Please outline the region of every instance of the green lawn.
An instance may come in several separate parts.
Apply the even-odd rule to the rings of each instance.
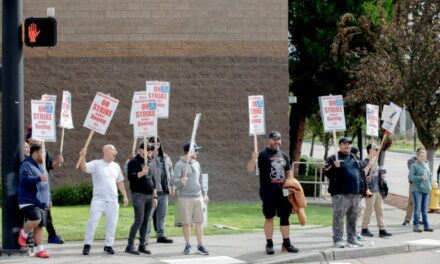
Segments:
[[[230,203],[210,202],[208,208],[208,226],[205,230],[205,235],[220,234],[247,233],[263,229],[263,217],[260,203]],[[52,214],[57,231],[60,232],[65,240],[83,240],[86,226],[89,214],[89,206],[67,206],[63,207],[53,207]],[[308,224],[329,226],[331,223],[331,208],[327,207],[310,206],[306,209]],[[116,239],[126,239],[133,220],[133,209],[130,204],[127,208],[121,207],[119,213],[120,217],[118,222]],[[182,236],[182,231],[180,227],[174,227],[174,205],[170,204],[169,210],[166,223],[166,231],[169,236]],[[100,224],[96,230],[95,239],[104,239],[104,217],[102,217]],[[238,228],[238,230],[226,229],[220,229],[213,227],[219,225]],[[291,223],[298,223],[296,215],[291,215]]]

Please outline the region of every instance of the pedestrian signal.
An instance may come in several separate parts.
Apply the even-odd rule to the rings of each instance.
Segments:
[[[25,38],[25,45],[31,47],[54,47],[57,43],[57,22],[55,18],[51,17],[37,18],[31,17],[26,19],[24,24],[25,30],[24,28]]]

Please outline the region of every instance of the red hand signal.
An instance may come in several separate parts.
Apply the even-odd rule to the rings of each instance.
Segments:
[[[38,24],[33,23],[29,25],[29,33],[28,31],[29,38],[31,43],[35,43],[36,41],[36,39],[40,33],[40,30],[38,30],[37,25]]]

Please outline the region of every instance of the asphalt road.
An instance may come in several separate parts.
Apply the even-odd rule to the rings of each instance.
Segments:
[[[387,151],[385,157],[385,161],[384,165],[387,172],[387,179],[389,190],[389,192],[395,194],[408,197],[409,186],[408,181],[408,175],[407,160],[411,158],[413,154],[400,153],[396,152]],[[314,149],[313,158],[317,158],[322,159],[324,154],[324,147],[320,144],[315,144]],[[302,155],[309,155],[310,153],[311,143],[304,143],[302,147]],[[440,163],[440,158],[435,158],[433,167],[435,171],[433,175],[436,177],[436,171]],[[330,154],[334,152],[332,147],[329,152]],[[366,152],[364,149],[364,157],[366,157]]]

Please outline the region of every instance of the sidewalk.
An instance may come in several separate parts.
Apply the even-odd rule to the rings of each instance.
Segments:
[[[161,244],[153,243],[148,246],[153,254],[149,256],[145,255],[135,256],[125,253],[126,240],[117,240],[114,247],[116,255],[104,255],[103,250],[103,241],[95,241],[89,256],[82,256],[82,241],[68,242],[63,245],[48,245],[47,248],[52,257],[48,259],[41,259],[31,256],[0,256],[0,263],[91,263],[95,264],[124,263],[134,264],[139,263],[145,264],[154,263],[187,264],[212,263],[218,264],[249,263],[282,263],[323,262],[342,259],[393,254],[436,248],[440,248],[440,214],[428,214],[431,225],[436,230],[431,233],[427,232],[417,233],[412,232],[412,226],[401,226],[405,211],[384,205],[384,216],[387,229],[393,236],[387,239],[379,238],[374,213],[371,221],[370,230],[376,236],[363,242],[364,247],[353,249],[336,249],[332,247],[331,227],[293,226],[291,236],[292,243],[301,250],[299,254],[281,253],[281,238],[278,230],[275,230],[274,241],[276,252],[272,257],[265,254],[265,241],[263,232],[248,234],[206,236],[203,243],[210,251],[210,256],[203,256],[195,254],[195,237],[192,237],[193,247],[193,253],[188,256],[183,255],[184,242],[182,237],[172,237],[176,241],[172,244]],[[262,219],[255,219],[255,221],[262,221]]]

